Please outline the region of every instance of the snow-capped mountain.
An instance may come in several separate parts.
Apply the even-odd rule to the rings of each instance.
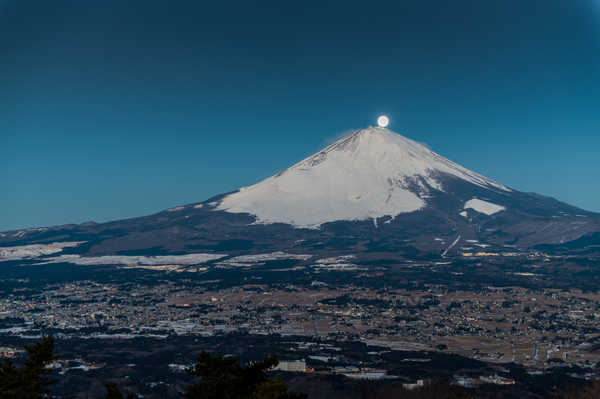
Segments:
[[[99,224],[95,223],[30,229],[0,233],[0,258],[24,258],[62,251],[60,260],[70,259],[80,263],[91,262],[77,256],[94,256],[104,262],[112,255],[131,262],[163,262],[169,255],[184,256],[188,254],[212,259],[227,254],[233,256],[270,252],[339,254],[382,253],[393,257],[450,256],[475,243],[482,248],[529,248],[540,245],[559,245],[570,249],[569,242],[586,244],[600,232],[600,216],[538,194],[520,192],[469,170],[439,155],[423,145],[384,128],[370,128],[356,131],[285,170],[254,185],[198,203],[175,207],[153,215]],[[176,258],[179,263],[188,259]]]
[[[324,223],[342,220],[358,220],[375,219],[385,216],[395,217],[399,214],[413,212],[427,207],[429,199],[438,192],[444,192],[444,177],[451,176],[484,189],[507,193],[512,191],[507,187],[467,169],[435,153],[423,145],[384,128],[373,127],[366,129],[358,130],[289,168],[257,184],[240,190],[223,198],[217,209],[235,213],[248,213],[256,216],[259,223],[286,223],[299,227],[318,227]],[[477,210],[477,205],[483,206],[482,202],[468,207]]]

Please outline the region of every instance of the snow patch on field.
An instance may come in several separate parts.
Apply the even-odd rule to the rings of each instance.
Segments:
[[[70,263],[80,265],[194,265],[222,258],[227,254],[217,254],[195,253],[197,254],[177,255],[151,256],[126,256],[114,255],[91,257],[83,257],[79,255],[63,255],[49,259],[46,263]]]
[[[342,256],[324,258],[317,260],[314,266],[317,270],[342,271],[347,271],[366,270],[366,268],[362,268],[351,262],[357,258],[353,255],[344,255]]]
[[[231,258],[217,263],[217,266],[224,267],[247,267],[264,265],[268,261],[288,259],[305,260],[311,259],[312,255],[302,254],[292,254],[280,251],[263,254],[243,255]]]
[[[505,211],[506,207],[499,205],[486,201],[474,198],[465,203],[464,209],[472,209],[480,213],[488,215],[492,215],[501,211]]]
[[[0,247],[0,261],[26,259],[30,259],[39,257],[44,255],[48,255],[60,252],[65,248],[77,246],[85,242],[56,242],[49,244],[35,244],[19,246],[5,247]]]
[[[265,261],[283,259],[294,259],[305,260],[310,259],[313,255],[299,254],[292,254],[284,252],[278,251],[274,252],[265,254],[247,255],[238,256],[231,259],[231,261],[237,262],[248,263]]]

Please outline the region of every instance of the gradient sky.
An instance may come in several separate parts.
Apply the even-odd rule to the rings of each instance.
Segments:
[[[160,1],[0,0],[0,230],[98,220],[103,221],[148,214],[176,205],[201,201],[211,196],[257,182],[315,152],[347,130],[374,124],[378,113],[389,114],[392,129],[429,146],[437,152],[469,168],[519,190],[542,193],[590,210],[600,211],[600,0],[339,1]]]

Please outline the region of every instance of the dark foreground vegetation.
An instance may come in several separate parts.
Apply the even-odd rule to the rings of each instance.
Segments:
[[[242,364],[239,358],[234,356],[217,356],[203,351],[198,357],[194,366],[187,372],[197,379],[181,393],[181,399],[308,399],[308,394],[290,392],[287,384],[283,379],[272,376],[269,372],[279,363],[276,356],[267,356],[263,360]],[[54,338],[45,336],[40,342],[24,347],[27,355],[22,364],[15,364],[11,359],[3,359],[0,365],[0,399],[39,399],[50,397],[52,385],[58,381],[51,378],[53,362],[59,358],[54,353]],[[440,381],[436,381],[414,390],[406,390],[400,385],[383,387],[378,390],[363,393],[364,399],[482,399],[487,396]],[[596,381],[581,387],[568,390],[548,399],[591,399],[600,398],[600,382]],[[122,393],[116,384],[105,384],[106,390],[105,399],[133,399],[139,397],[134,393]]]

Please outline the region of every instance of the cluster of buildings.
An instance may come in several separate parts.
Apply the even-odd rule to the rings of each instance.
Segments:
[[[242,331],[254,334],[277,333],[283,335],[313,336],[341,340],[359,340],[396,349],[417,350],[440,350],[493,362],[514,362],[540,367],[546,364],[574,364],[587,366],[600,360],[600,354],[588,349],[600,341],[597,325],[600,318],[600,295],[572,290],[535,290],[518,287],[491,287],[478,291],[450,291],[443,285],[430,285],[420,289],[375,289],[348,284],[331,288],[327,284],[313,281],[309,286],[288,285],[277,289],[266,285],[254,284],[212,290],[199,285],[182,286],[168,282],[154,286],[135,284],[104,284],[89,280],[50,286],[41,293],[28,297],[15,293],[0,299],[0,314],[12,320],[21,320],[22,324],[0,330],[0,334],[29,334],[34,331],[103,337],[127,337],[143,335],[165,338],[169,334],[188,334],[209,335],[233,331]],[[326,264],[340,264],[342,260],[336,259]],[[9,356],[11,352],[6,350],[1,356]]]
[[[17,348],[11,347],[0,347],[0,359],[5,358],[13,358],[17,357],[19,353],[23,352],[23,351]]]

